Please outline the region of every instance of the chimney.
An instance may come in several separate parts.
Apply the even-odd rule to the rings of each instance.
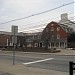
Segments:
[[[17,42],[17,38],[18,30],[18,26],[12,26],[11,33],[12,31],[12,46],[14,46]]]
[[[18,26],[12,26],[11,33],[12,31],[12,35],[17,35],[18,33]]]
[[[65,21],[68,20],[68,14],[66,13],[62,14],[61,15],[61,21]]]

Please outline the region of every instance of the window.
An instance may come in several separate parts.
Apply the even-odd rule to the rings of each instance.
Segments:
[[[57,27],[57,31],[61,30],[60,29],[60,27]]]
[[[41,39],[41,37],[42,36],[38,35],[38,39]]]
[[[48,32],[48,28],[46,28],[46,32]]]
[[[54,39],[54,35],[52,35],[51,38],[52,41]]]
[[[60,35],[58,33],[57,35],[57,39],[60,39]]]
[[[54,38],[53,34],[52,37],[53,38]]]
[[[38,39],[38,35],[34,35],[34,39]]]
[[[54,43],[51,43],[51,47],[54,47]]]
[[[36,48],[38,45],[38,43],[35,43]]]
[[[56,46],[57,47],[59,47],[59,43],[57,41]]]
[[[31,39],[26,39],[27,42],[31,42]]]
[[[54,26],[54,24],[51,24],[51,26]]]
[[[51,27],[51,31],[54,31],[54,27]]]

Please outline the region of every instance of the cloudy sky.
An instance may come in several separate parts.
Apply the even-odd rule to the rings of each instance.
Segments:
[[[74,10],[74,4],[68,5],[52,11],[38,15],[34,16],[24,19],[11,22],[3,24],[1,24],[2,23],[10,21],[16,19],[25,17],[39,13],[45,11],[55,8],[64,4],[65,4],[75,1],[73,0],[0,0],[0,26],[0,31],[11,31],[11,26],[13,25],[17,25],[19,27],[19,31],[28,32],[27,30],[37,28],[38,30],[41,26],[42,29],[46,24],[47,23],[51,22],[52,21],[56,21],[60,20],[60,14],[67,13],[69,14],[69,19],[72,19],[73,21],[74,14],[73,16]]]

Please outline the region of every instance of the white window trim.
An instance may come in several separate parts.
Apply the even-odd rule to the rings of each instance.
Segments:
[[[57,35],[57,39],[60,39],[60,35],[58,33]]]
[[[54,26],[54,24],[51,24],[51,26]]]
[[[57,31],[61,30],[60,29],[60,27],[57,27]]]
[[[54,31],[54,27],[51,27],[51,31]]]

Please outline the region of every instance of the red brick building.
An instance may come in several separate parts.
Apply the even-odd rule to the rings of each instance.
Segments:
[[[0,35],[0,47],[5,46],[6,46],[10,45],[11,39],[11,35],[1,34]]]
[[[32,47],[33,44],[35,48],[36,47],[45,47],[47,42],[48,44],[48,48],[66,48],[67,46],[67,36],[69,32],[70,34],[73,30],[74,29],[68,26],[68,25],[72,24],[70,25],[75,25],[75,23],[71,22],[73,21],[68,20],[68,15],[67,14],[63,14],[61,17],[61,20],[57,23],[58,22],[53,22],[53,21],[48,24],[47,25],[42,32],[32,33],[21,33],[23,34],[19,33],[18,32],[18,26],[16,26],[14,27],[13,25],[12,30],[11,32],[0,32],[0,46],[9,46],[7,45],[12,46],[13,46],[14,40],[14,36],[11,35],[14,35],[14,31],[15,31],[15,35],[17,35],[17,36],[15,39],[15,43],[17,43],[17,38],[18,40],[19,47],[21,43],[19,42],[22,40],[18,39],[19,37],[18,36],[25,36],[25,40],[28,47]]]
[[[62,48],[66,48],[67,46],[67,33],[60,25],[60,24],[52,21],[52,22],[49,23],[43,31],[42,34],[45,41],[45,39],[48,40],[49,46],[48,45],[49,48],[53,47]]]

